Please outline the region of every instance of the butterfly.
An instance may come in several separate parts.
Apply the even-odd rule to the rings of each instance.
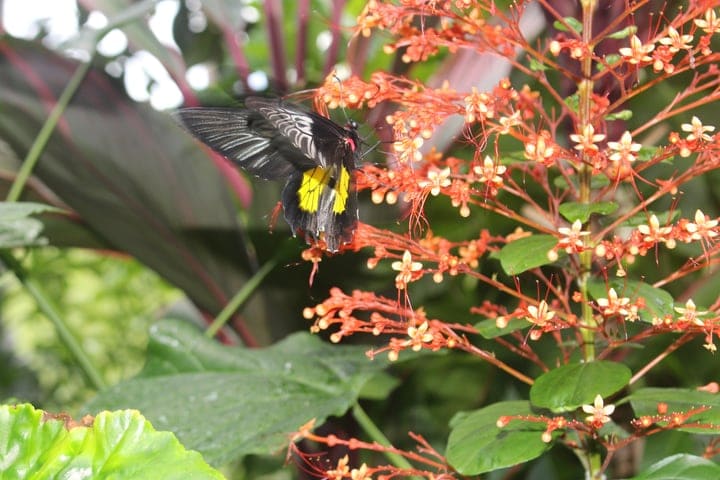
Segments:
[[[336,252],[342,244],[352,241],[358,218],[357,196],[353,174],[360,156],[360,142],[355,121],[350,123],[345,128],[327,118],[280,99],[249,97],[244,101],[244,108],[224,108],[202,107],[178,109],[176,116],[184,127],[199,140],[252,175],[267,180],[286,179],[281,198],[285,218],[295,235],[301,231],[310,245],[324,240],[328,252]]]

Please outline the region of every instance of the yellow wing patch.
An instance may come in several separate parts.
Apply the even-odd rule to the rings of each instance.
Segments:
[[[303,177],[297,193],[299,202],[299,208],[304,211],[311,213],[316,213],[319,208],[320,200],[321,196],[331,179],[330,170],[319,167],[317,167],[303,172]],[[350,182],[350,175],[345,167],[340,167],[340,177],[337,181],[334,187],[335,193],[335,198],[333,204],[333,212],[337,214],[344,212],[349,192]]]
[[[320,196],[324,188],[327,184],[330,178],[327,170],[320,167],[317,167],[303,172],[303,178],[299,189],[297,193],[299,201],[299,209],[312,213],[318,212]]]
[[[340,177],[335,186],[336,194],[332,212],[339,214],[345,211],[347,198],[349,193],[350,175],[346,168],[343,166],[340,170]]]

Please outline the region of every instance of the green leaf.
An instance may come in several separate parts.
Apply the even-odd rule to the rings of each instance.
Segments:
[[[138,377],[121,383],[99,394],[86,408],[88,412],[119,408],[138,408],[158,428],[172,430],[186,447],[200,451],[211,464],[221,465],[242,455],[275,453],[287,446],[289,435],[314,417],[320,425],[329,415],[341,415],[353,405],[366,382],[388,364],[382,357],[370,361],[365,355],[366,347],[330,345],[307,333],[295,334],[266,349],[225,348],[203,335],[192,326],[178,321],[164,320],[151,329],[148,364]]]
[[[662,147],[652,147],[642,146],[638,154],[638,161],[644,162],[652,160],[654,158],[662,152]],[[672,163],[674,157],[671,157],[663,161],[668,163]],[[673,218],[677,218],[675,215]]]
[[[46,204],[31,202],[0,202],[0,222],[22,218],[26,218],[36,214],[48,212],[58,213],[63,212],[63,210]]]
[[[622,39],[627,38],[633,35],[637,32],[637,26],[632,25],[611,34],[606,38],[618,39]]]
[[[622,60],[622,56],[618,54],[608,54],[604,56],[604,63],[600,63],[596,64],[596,68],[599,73],[605,70],[607,66],[612,66],[618,63]]]
[[[615,393],[626,386],[631,377],[631,372],[629,368],[619,363],[604,361],[596,361],[588,363],[565,365],[550,371],[537,378],[530,391],[530,402],[535,406],[548,409],[556,413],[572,411],[585,404],[592,404],[595,397],[599,394],[604,398]]]
[[[548,252],[557,245],[557,240],[554,236],[548,235],[531,235],[514,241],[504,246],[498,253],[498,257],[505,272],[509,275],[516,275],[533,268],[553,263],[548,257]],[[565,251],[558,251],[559,256],[565,255]]]
[[[669,388],[645,388],[635,392],[628,397],[636,416],[652,416],[658,414],[658,404],[663,403],[667,405],[667,412],[685,412],[700,407],[712,407],[709,409],[692,416],[686,423],[705,424],[700,427],[681,427],[676,430],[696,433],[717,435],[720,431],[720,398],[717,394],[689,389]],[[667,424],[663,421],[662,426]]]
[[[605,201],[607,202],[597,202],[589,204],[585,204],[577,202],[570,202],[564,203],[559,206],[559,212],[564,218],[570,222],[574,222],[575,220],[579,220],[583,223],[587,222],[592,214],[596,213],[604,215],[608,215],[617,210],[618,206],[615,202]]]
[[[550,68],[541,62],[534,58],[530,58],[529,63],[529,68],[533,71],[545,71],[549,69]]]
[[[628,480],[702,480],[720,478],[720,466],[711,460],[701,457],[685,454],[677,454],[659,461],[643,472]]]
[[[668,430],[647,436],[643,450],[644,452],[638,471],[644,471],[656,462],[676,454],[682,453],[693,454],[700,451],[704,446],[702,442],[703,437],[687,432],[683,432],[676,430]]]
[[[628,110],[623,110],[613,113],[609,114],[604,117],[606,121],[622,120],[627,121],[631,119],[633,115],[632,110],[626,109]]]
[[[43,224],[39,220],[30,218],[17,219],[0,222],[0,248],[10,248],[36,246],[48,244],[46,239],[40,236],[43,229]]]
[[[582,23],[577,19],[573,17],[564,17],[563,19],[564,23],[557,20],[553,22],[553,26],[556,30],[565,32],[570,31],[567,27],[568,25],[575,33],[579,34],[582,33],[583,27]]]
[[[610,288],[614,289],[619,297],[629,297],[632,303],[640,298],[644,299],[645,307],[638,311],[640,320],[648,323],[652,323],[654,319],[674,315],[674,300],[669,293],[659,288],[656,288],[644,282],[624,279],[613,279],[605,283],[603,280],[593,279],[588,282],[588,291],[591,297],[596,300],[600,298],[608,298],[608,292]]]
[[[36,479],[67,478],[112,478],[118,480],[144,478],[181,479],[223,479],[222,475],[207,465],[197,452],[187,451],[170,432],[156,432],[151,424],[136,411],[104,412],[97,415],[91,426],[79,426],[67,427],[64,421],[47,417],[47,413],[27,405],[8,406],[3,404],[0,408],[0,478],[32,478]]]
[[[529,327],[530,325],[528,321],[523,319],[513,318],[508,323],[508,325],[503,328],[498,328],[497,323],[495,319],[489,319],[481,321],[475,324],[474,327],[483,338],[490,339],[505,335],[515,331],[524,329]]]
[[[662,226],[670,223],[680,217],[681,213],[680,209],[677,209],[670,212],[663,212],[643,211],[629,218],[627,221],[623,222],[622,226],[629,226],[634,227],[645,224],[648,224],[649,218],[654,214],[658,219],[659,224]]]
[[[498,419],[503,416],[524,416],[534,414],[526,401],[509,401],[497,403],[476,411],[459,414],[451,422],[451,431],[448,441],[446,457],[450,465],[462,475],[474,475],[516,465],[536,458],[551,447],[551,443],[542,442],[542,434],[545,429],[545,423],[514,420],[501,429],[497,425]]]
[[[51,206],[43,204],[30,202],[0,202],[0,248],[11,248],[41,245],[48,243],[45,239],[40,237],[43,227],[43,222],[30,216],[45,212],[61,212],[61,210]]]
[[[578,111],[579,107],[579,96],[577,93],[569,96],[565,99],[565,102],[567,106],[571,111],[576,112]]]

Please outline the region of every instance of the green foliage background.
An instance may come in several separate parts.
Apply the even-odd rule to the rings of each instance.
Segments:
[[[55,303],[61,316],[66,319],[70,327],[82,340],[82,344],[108,383],[113,384],[138,372],[143,364],[150,325],[176,304],[180,309],[181,293],[170,286],[153,272],[130,257],[97,253],[88,250],[45,248],[29,251],[23,262],[29,275],[38,280]],[[3,276],[2,314],[4,327],[17,363],[24,366],[24,373],[2,387],[6,401],[9,395],[22,401],[31,401],[51,411],[75,410],[94,393],[87,384],[84,374],[61,343],[53,326],[38,309],[37,304],[10,274]],[[23,386],[32,379],[36,380],[35,388],[29,391]]]
[[[246,354],[207,345],[198,330],[186,330],[187,323],[201,328],[260,267],[273,260],[279,263],[232,322],[242,321],[260,345],[267,346],[309,327],[301,308],[323,300],[332,285],[348,291],[359,286],[393,298],[396,293],[388,264],[368,271],[363,252],[324,259],[313,286],[307,285],[311,266],[299,259],[303,241],[291,238],[281,219],[271,233],[267,225],[282,186],[268,183],[251,183],[252,205],[244,208],[241,194],[218,173],[204,151],[167,117],[127,98],[120,81],[102,73],[110,59],[93,56],[93,68],[67,112],[70,134],[60,129],[51,141],[22,197],[60,207],[70,214],[41,216],[49,246],[11,250],[29,276],[40,285],[108,385],[100,397],[36,303],[8,271],[0,283],[0,402],[28,401],[46,410],[79,414],[92,405],[123,407],[128,400],[120,394],[129,384],[137,402],[151,402],[137,385],[156,377],[173,385],[179,379],[211,383],[230,371],[239,378],[267,353],[239,361]],[[357,399],[396,445],[413,449],[408,430],[420,433],[443,452],[451,427],[472,418],[454,417],[457,412],[529,397],[531,389],[477,360],[458,354],[411,357],[389,369],[392,378],[379,373],[385,364],[365,366],[362,346],[336,350],[345,364],[337,372],[317,361],[307,368],[343,387],[336,392],[309,381],[299,396],[333,393],[342,398],[344,409],[333,405],[311,411],[349,434],[360,434],[358,423],[342,413]],[[186,25],[190,14],[183,1],[173,27],[181,59],[156,41],[147,27],[146,16],[157,3],[152,1],[82,1],[81,21],[90,9],[103,11],[110,20],[108,28],[121,27],[131,41],[127,54],[142,49],[152,52],[180,83],[188,66],[204,62],[215,75],[210,89],[196,93],[201,102],[232,104],[237,96],[238,71],[227,47],[227,33],[239,29],[238,2],[231,0],[204,1],[203,8],[210,28],[198,34]],[[92,48],[103,32],[86,31],[54,52],[43,47],[41,38],[22,42],[2,36],[0,76],[16,80],[0,83],[0,188],[6,193],[47,114],[26,71],[18,68],[20,57],[56,96],[65,87],[78,63],[64,56],[68,48]],[[468,278],[449,278],[437,285],[428,278],[412,285],[412,301],[426,308],[429,316],[470,324],[482,321],[467,311],[486,299],[501,303],[501,295]],[[698,342],[669,358],[644,380],[652,385],[694,387],[714,375],[716,368]],[[506,221],[479,210],[463,223],[446,199],[429,199],[426,212],[436,233],[455,239],[467,238],[484,227],[503,235],[515,228]],[[343,2],[311,1],[307,48],[302,57],[306,81],[288,85],[292,92],[317,85],[325,76],[325,53],[314,47],[318,35],[333,29],[333,11]],[[441,67],[450,65],[447,75],[463,76],[465,66],[452,63],[447,52],[412,70],[382,52],[381,38],[368,40],[362,71],[390,70],[430,82]],[[278,446],[256,441],[262,448],[236,447],[249,456],[231,462],[224,472],[231,478],[284,478],[292,475],[282,468],[283,455],[267,458]],[[259,70],[274,78],[267,20],[262,14],[259,22],[244,27],[242,51],[252,71]],[[668,432],[647,441],[643,468],[679,452],[697,452],[702,441],[686,432]],[[556,448],[523,471],[527,478],[578,478],[582,471],[569,454]],[[711,177],[700,179],[678,207],[685,212],[700,204],[710,216],[717,216],[718,183]],[[408,230],[401,211],[373,205],[362,196],[361,216],[366,223],[399,231]],[[285,61],[291,66],[299,47],[296,2],[283,2],[282,29]],[[354,0],[345,3],[339,16],[340,60],[345,59],[352,25],[365,2]],[[633,370],[654,356],[669,340],[660,336],[646,349],[631,353],[622,360]],[[345,112],[362,122],[369,142],[382,133],[372,129],[383,122],[371,112]],[[642,101],[665,103],[675,92],[655,88]],[[694,252],[679,250],[659,267],[671,270]],[[707,305],[715,299],[716,289],[709,281],[696,294]],[[499,351],[513,367],[538,375],[532,366]],[[491,258],[479,268],[489,275],[499,271],[502,259]],[[199,451],[203,449],[202,431],[185,432]],[[198,420],[178,405],[172,413],[183,413],[183,428]],[[459,452],[464,465],[479,469],[472,452]],[[640,258],[637,269],[657,269],[654,257]],[[457,144],[453,153],[467,158],[471,154],[466,144]],[[479,423],[469,428],[487,428],[493,421],[479,413]],[[168,327],[167,317],[184,319],[183,327]],[[383,161],[382,146],[364,161]],[[228,400],[221,413],[230,414],[240,407]],[[477,341],[482,348],[496,348],[488,337]],[[189,339],[175,350],[167,339]],[[549,351],[554,345],[540,341],[538,351]],[[246,2],[262,13],[264,2]],[[157,405],[155,421],[161,423],[162,405]],[[202,355],[186,345],[204,345]],[[212,459],[225,464],[230,453]],[[331,356],[323,347],[313,346],[323,355]],[[170,178],[166,171],[186,173]],[[681,457],[675,465],[693,463]],[[510,404],[522,413],[528,408]]]

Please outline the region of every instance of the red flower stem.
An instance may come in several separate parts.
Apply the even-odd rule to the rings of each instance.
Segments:
[[[490,353],[472,344],[466,339],[458,337],[459,340],[456,348],[467,352],[481,358],[517,379],[528,385],[532,385],[535,381],[533,379],[516,370],[500,360]]]

